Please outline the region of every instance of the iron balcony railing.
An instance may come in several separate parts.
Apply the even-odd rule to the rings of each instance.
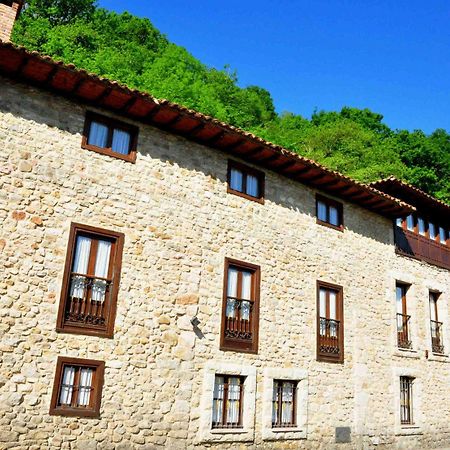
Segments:
[[[331,355],[336,356],[340,354],[341,345],[340,340],[340,321],[335,320],[322,317],[320,317],[319,336],[319,352],[322,354],[327,354]]]
[[[436,353],[444,353],[444,349],[442,337],[442,331],[443,323],[437,321],[431,320],[431,333],[432,347],[432,351]]]
[[[253,301],[234,297],[227,297],[226,314],[224,332],[225,338],[232,339],[247,340],[252,340],[253,336],[252,329]]]
[[[76,273],[71,273],[70,287],[66,303],[65,314],[65,322],[72,323],[79,325],[93,326],[101,328],[106,327],[106,320],[108,309],[110,305],[111,289],[112,280],[105,278]]]
[[[397,326],[398,348],[411,349],[412,345],[410,337],[409,324],[410,319],[410,315],[403,314],[397,313]]]

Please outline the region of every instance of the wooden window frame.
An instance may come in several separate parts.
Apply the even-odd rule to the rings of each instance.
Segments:
[[[341,202],[334,200],[319,194],[316,194],[316,223],[343,232],[344,230],[343,205]],[[327,210],[327,217],[329,220],[329,210],[330,206],[337,208],[339,225],[337,226],[325,220],[325,221],[319,219],[319,202],[325,203]]]
[[[415,425],[414,418],[413,395],[413,385],[415,378],[408,376],[400,376],[400,423],[402,426],[407,425]],[[403,395],[407,397],[407,405],[405,411],[408,418],[407,420],[403,419],[404,414],[403,411],[404,406],[402,404],[402,399]],[[405,395],[404,393],[405,389],[404,388],[405,384],[407,384],[407,391]]]
[[[227,351],[233,351],[256,354],[258,350],[259,320],[260,286],[260,266],[233,259],[225,257],[224,270],[223,296],[222,305],[221,331],[220,342],[220,350]],[[242,340],[226,338],[225,335],[227,296],[228,280],[228,270],[230,266],[234,266],[239,269],[253,272],[252,281],[252,292],[253,304],[251,333],[252,331],[252,338],[250,342]]]
[[[68,243],[58,312],[56,330],[58,332],[87,335],[91,335],[101,337],[112,338],[114,333],[114,326],[116,314],[117,302],[120,280],[124,239],[124,234],[112,231],[77,223],[72,223],[71,225]],[[106,329],[102,330],[95,327],[95,325],[75,325],[65,323],[64,317],[69,296],[69,292],[73,260],[75,252],[76,239],[79,234],[91,235],[94,238],[106,238],[114,241],[114,251],[112,248],[110,259],[110,272],[113,279],[110,298],[109,312],[106,318]]]
[[[236,161],[232,160],[228,160],[227,179],[227,192],[261,204],[264,204],[265,198],[265,174],[264,172],[251,167]],[[258,185],[260,196],[256,197],[249,195],[244,192],[239,191],[231,188],[231,170],[234,169],[241,171],[243,174],[243,185],[245,190],[247,175],[251,175],[256,177],[258,181]]]
[[[318,280],[316,284],[317,298],[316,323],[316,357],[317,361],[324,362],[338,363],[343,364],[344,362],[344,320],[343,297],[343,287],[341,286]],[[337,299],[336,312],[337,319],[339,322],[339,331],[338,335],[339,349],[339,353],[336,357],[329,353],[320,352],[320,291],[321,287],[327,290],[333,290],[337,292],[336,301]],[[326,305],[330,305],[328,301]]]
[[[135,163],[137,152],[137,142],[139,129],[135,126],[110,117],[89,111],[86,112],[86,113],[81,146],[82,148],[129,162]],[[93,121],[100,123],[108,127],[107,147],[99,147],[88,143],[91,125]],[[113,151],[111,147],[112,143],[112,135],[115,128],[130,133],[130,152],[126,155]]]
[[[397,290],[398,288],[402,289],[402,311],[401,315],[403,316],[403,324],[401,333],[398,330],[398,317],[397,304],[396,305],[396,324],[397,346],[399,349],[408,350],[412,350],[411,325],[410,321],[411,317],[408,313],[407,298],[407,293],[411,285],[407,283],[399,281],[396,281],[396,296],[395,300],[397,303]]]
[[[440,355],[444,354],[444,350],[443,333],[444,323],[439,321],[439,311],[438,302],[440,297],[442,293],[438,291],[434,290],[429,290],[430,321],[430,328],[431,342],[432,352],[436,354]],[[431,311],[431,299],[433,296],[434,309],[435,317],[435,321],[432,320]],[[433,321],[435,323],[434,327],[436,336],[433,338]]]
[[[282,390],[283,383],[289,383],[293,384],[293,392],[292,411],[292,415],[290,423],[286,424],[282,424],[280,419],[282,415],[282,393],[281,396],[279,391],[278,394],[278,401],[277,422],[274,424],[272,421],[272,429],[283,428],[293,428],[297,427],[297,400],[298,380],[274,379],[273,382],[273,389],[276,383],[281,384],[281,394]],[[272,410],[274,405],[273,404],[274,402],[272,401]],[[273,416],[273,410],[272,412],[272,418]]]
[[[104,381],[104,374],[105,362],[96,360],[83,359],[68,357],[58,357],[57,362],[53,387],[49,414],[52,415],[99,418],[100,411],[102,392]],[[91,386],[93,391],[91,395],[90,404],[89,408],[85,407],[78,407],[58,405],[64,370],[65,366],[75,366],[81,368],[90,368],[94,369]],[[74,380],[74,386],[78,385]]]
[[[211,429],[216,430],[239,430],[243,428],[243,410],[244,392],[245,376],[240,375],[224,374],[219,374],[219,373],[215,375],[214,382],[214,387],[217,377],[223,377],[224,379],[223,406],[222,404],[222,423],[218,425],[213,423],[212,422]],[[239,399],[239,411],[238,424],[235,426],[228,426],[225,422],[225,418],[227,417],[228,407],[227,409],[228,399],[228,393],[229,379],[231,378],[238,378],[240,381],[239,390],[240,394]],[[213,402],[217,399],[213,398]]]

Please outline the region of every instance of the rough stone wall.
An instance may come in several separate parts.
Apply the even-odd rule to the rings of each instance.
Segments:
[[[445,322],[446,351],[450,350],[449,321],[449,271],[395,255],[391,221],[344,202],[345,232],[341,232],[316,224],[314,190],[266,171],[266,201],[263,205],[226,193],[227,155],[141,124],[136,165],[80,149],[85,107],[1,78],[0,117],[0,418],[0,448],[128,449],[133,448],[214,448],[218,449],[363,448],[450,448],[450,358],[424,355],[430,349],[428,288],[441,290],[441,317]],[[70,222],[84,223],[125,233],[125,242],[114,339],[57,333],[55,329]],[[202,402],[205,367],[217,362],[256,371],[254,438],[249,442],[206,442],[202,437]],[[260,339],[258,355],[219,351],[219,341],[224,265],[226,256],[261,265]],[[307,373],[307,406],[307,440],[262,441],[264,371],[291,368]],[[57,356],[69,356],[103,360],[106,364],[100,419],[87,419],[53,416],[48,414]],[[316,362],[316,280],[343,285],[345,326],[345,364]],[[399,375],[412,371],[419,381],[420,428],[406,431],[398,426]],[[396,351],[395,280],[413,283],[408,298],[413,324],[413,352]],[[335,445],[335,427],[351,426],[352,443]],[[201,332],[194,333],[190,320],[196,314]]]
[[[13,26],[16,19],[17,13],[19,7],[19,3],[13,2],[11,6],[0,2],[0,41],[6,42],[10,41],[10,38]]]

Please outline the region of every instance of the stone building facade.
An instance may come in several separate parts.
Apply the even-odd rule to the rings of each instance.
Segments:
[[[299,182],[246,157],[236,155],[184,137],[163,126],[142,122],[105,105],[62,94],[50,86],[64,67],[9,45],[0,44],[1,95],[0,100],[0,300],[1,304],[0,385],[0,448],[166,449],[288,449],[450,448],[450,281],[448,268],[397,253],[392,217],[307,181]],[[112,232],[123,244],[115,314],[111,335],[60,327],[58,312],[69,288],[64,291],[65,278],[73,266],[69,243],[75,223]],[[224,346],[224,301],[226,264],[235,260],[250,264],[258,270],[259,318],[253,315],[258,336],[255,346],[244,351]],[[61,386],[55,388],[58,357],[102,362],[104,368],[98,411],[94,416],[61,413]],[[87,112],[119,120],[138,130],[134,162],[83,147]],[[324,360],[319,354],[320,285],[338,287],[342,304],[340,353],[342,361]],[[212,426],[218,377],[240,379],[240,422],[228,427]],[[230,192],[230,160],[249,168],[248,174],[264,174],[263,202]],[[290,426],[273,427],[275,383],[281,380],[295,385],[295,405]],[[409,345],[400,347],[396,299],[398,285],[407,286]],[[319,223],[317,194],[341,206],[339,227]],[[442,351],[434,351],[429,302],[430,293],[437,293]],[[388,201],[392,211],[414,212],[414,207],[366,186],[359,186],[380,202]],[[7,67],[13,55],[25,57],[20,76]],[[412,393],[407,406],[401,392],[400,379],[412,380]],[[313,168],[357,188],[358,184],[311,163]],[[44,81],[35,81],[48,63],[53,73]],[[85,84],[99,80],[70,68],[71,73],[80,73]],[[443,227],[448,226],[448,208],[429,201],[444,211]],[[402,409],[407,408],[414,419],[406,424]],[[185,120],[201,117],[185,110]],[[245,138],[249,137],[238,130],[225,130]],[[111,85],[108,95],[120,96]]]

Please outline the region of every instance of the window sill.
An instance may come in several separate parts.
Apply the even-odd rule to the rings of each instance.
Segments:
[[[123,154],[116,152],[115,152],[108,148],[103,148],[92,145],[86,144],[82,144],[82,148],[86,150],[92,151],[97,153],[115,158],[121,160],[132,163],[136,163],[136,151],[132,151],[128,154]]]
[[[412,349],[408,349],[396,348],[393,353],[394,356],[404,357],[416,359],[420,359],[420,356],[417,350]]]
[[[107,331],[103,330],[97,330],[93,328],[89,328],[81,326],[77,327],[73,326],[56,326],[56,332],[59,333],[82,335],[94,336],[102,338],[107,338],[111,339],[114,337],[112,332]]]
[[[214,443],[225,442],[229,443],[242,442],[254,442],[254,429],[210,429],[203,431],[200,435],[200,443]]]
[[[344,229],[343,225],[339,225],[337,226],[327,222],[323,221],[319,219],[316,219],[316,223],[323,226],[342,232],[344,231]]]
[[[222,428],[224,429],[219,428],[215,428],[210,431],[213,434],[243,434],[248,432],[248,431],[242,428],[241,429],[237,428]]]
[[[305,428],[293,427],[285,427],[281,428],[267,428],[263,430],[263,434],[262,438],[266,441],[287,440],[297,440],[306,439],[307,437]]]
[[[68,417],[91,418],[100,418],[100,412],[95,410],[91,410],[72,408],[63,408],[57,407],[59,408],[54,408],[50,409],[49,413],[50,415]]]
[[[406,426],[402,426],[396,431],[395,435],[419,435],[423,434],[421,427],[416,425],[404,425]]]
[[[440,353],[430,352],[428,358],[429,361],[436,361],[444,363],[450,363],[450,359],[448,354]]]
[[[230,188],[229,186],[227,189],[227,193],[232,194],[257,203],[264,204],[264,197],[254,197],[250,195],[243,192],[238,191]]]

